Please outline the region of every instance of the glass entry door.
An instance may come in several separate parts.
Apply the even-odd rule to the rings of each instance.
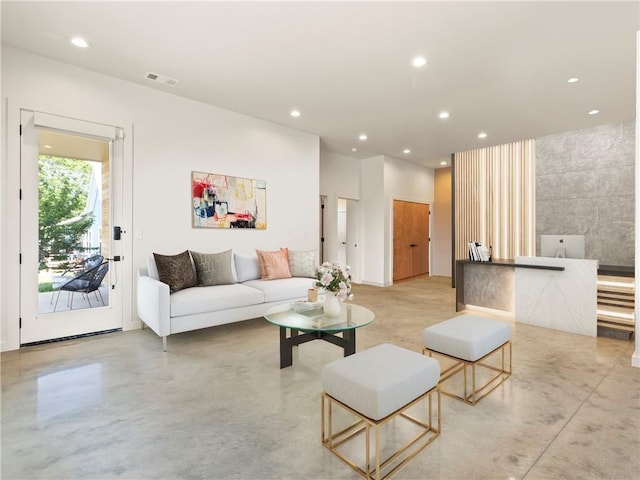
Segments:
[[[111,235],[113,221],[119,217],[118,202],[114,202],[114,172],[119,169],[118,162],[122,162],[122,142],[116,128],[24,110],[21,114],[22,131],[21,140],[21,344],[122,328],[121,290],[117,282],[119,265],[114,259],[114,250],[117,246]]]

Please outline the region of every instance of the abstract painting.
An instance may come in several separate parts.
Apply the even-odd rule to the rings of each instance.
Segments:
[[[235,228],[266,229],[266,181],[225,175],[193,171],[191,180],[192,200],[192,227],[197,228]]]

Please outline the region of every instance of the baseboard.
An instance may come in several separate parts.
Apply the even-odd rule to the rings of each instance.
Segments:
[[[632,356],[632,366],[635,367],[640,368],[640,351],[636,350]]]
[[[466,311],[474,311],[483,313],[494,316],[502,317],[507,319],[514,320],[515,316],[513,312],[511,312],[473,305],[465,304],[463,309]]]
[[[361,281],[360,284],[372,286],[381,287],[385,287],[392,286],[392,284],[383,284],[375,282],[365,281]]]

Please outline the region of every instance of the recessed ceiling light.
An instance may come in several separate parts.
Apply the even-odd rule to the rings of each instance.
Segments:
[[[439,113],[439,118],[444,119],[449,118],[450,115],[449,112],[443,111]]]
[[[359,140],[364,141],[368,139],[366,138],[368,138],[366,134],[362,134],[358,136]]]
[[[448,164],[447,161],[441,161],[440,164],[441,165],[443,166]]]
[[[576,77],[572,77],[570,78],[569,78],[567,82],[571,84],[571,83],[575,83],[579,81],[580,80]]]
[[[74,37],[70,40],[73,45],[74,45],[80,48],[86,48],[90,47],[90,43],[86,40],[84,38],[78,37]]]
[[[300,117],[301,114],[299,110],[294,109],[294,110],[291,111],[290,114],[292,117]]]
[[[403,153],[406,154],[410,154],[411,152],[411,150],[407,148],[403,150]]]
[[[592,110],[587,113],[590,115],[594,115],[599,113],[599,110],[595,109]]]
[[[51,149],[54,148],[50,145],[44,145],[43,147],[46,149]]]
[[[423,66],[426,65],[427,61],[424,57],[420,56],[417,56],[413,58],[411,63],[414,67],[418,68]]]
[[[357,153],[358,151],[358,149],[354,147],[350,150],[354,153]]]
[[[483,139],[487,137],[487,134],[484,132],[482,132],[478,134],[478,138]]]

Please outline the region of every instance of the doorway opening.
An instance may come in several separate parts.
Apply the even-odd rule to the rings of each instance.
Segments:
[[[360,218],[360,205],[358,200],[343,198],[337,198],[336,219],[336,243],[335,258],[340,264],[350,266],[351,275],[354,282],[360,282],[362,277],[361,270],[361,261],[360,254],[361,248],[359,248],[361,223]]]
[[[122,220],[121,183],[124,160],[124,136],[121,128],[29,110],[21,110],[20,151],[21,178],[20,227],[20,345],[123,328],[122,289],[118,284],[118,277],[122,277],[121,255],[114,255],[114,241],[121,237],[111,236],[112,226]]]
[[[347,231],[348,227],[347,220],[347,213],[348,209],[347,204],[347,200],[343,198],[338,198],[337,215],[337,256],[336,260],[342,265],[348,265],[347,256]]]
[[[68,310],[107,306],[109,302],[109,290],[106,276],[108,272],[109,240],[103,238],[103,232],[109,232],[109,142],[46,130],[41,130],[38,143],[38,255],[39,259],[38,282],[38,314],[45,314]]]
[[[320,235],[319,240],[319,263],[321,264],[326,261],[325,258],[325,234],[324,230],[325,224],[325,210],[326,196],[321,195],[319,201],[319,231]]]

